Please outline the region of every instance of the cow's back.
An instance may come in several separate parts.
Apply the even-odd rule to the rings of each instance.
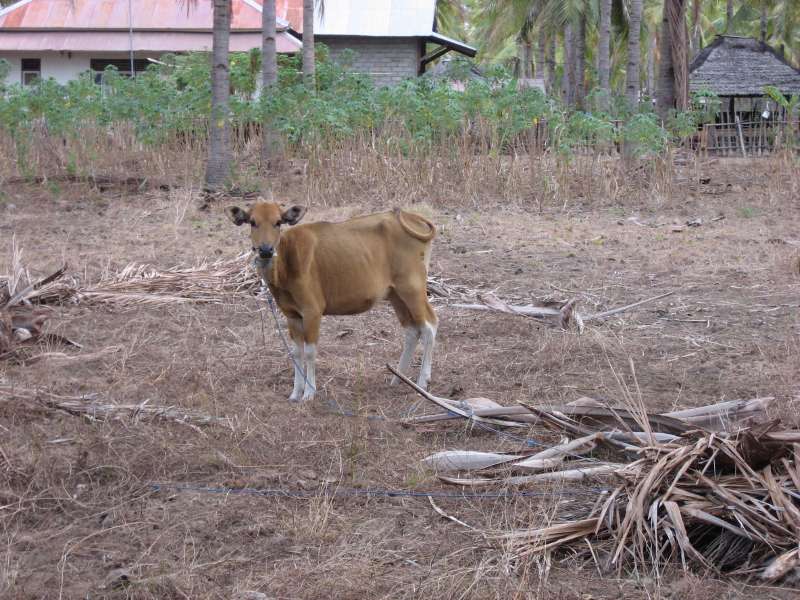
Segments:
[[[324,299],[324,314],[353,314],[366,311],[377,301],[384,299],[398,280],[413,278],[424,285],[430,242],[424,242],[410,235],[403,229],[394,213],[386,212],[356,218],[340,223],[319,222],[298,226],[286,233],[296,240],[299,252],[310,252],[314,255],[308,266],[307,284],[317,288],[316,292]]]

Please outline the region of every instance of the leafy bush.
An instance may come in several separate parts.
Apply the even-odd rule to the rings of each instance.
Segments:
[[[634,156],[641,157],[650,154],[662,153],[667,148],[668,134],[658,123],[656,116],[651,113],[640,113],[635,115],[622,127],[621,134],[623,141],[628,144]]]
[[[620,113],[616,104],[605,113],[570,113],[535,89],[518,90],[515,82],[504,69],[495,69],[479,78],[468,79],[469,69],[464,65],[456,65],[466,81],[463,91],[456,90],[449,80],[416,77],[392,88],[376,88],[368,77],[347,71],[348,54],[342,56],[338,64],[330,59],[326,48],[319,45],[316,89],[313,93],[302,84],[300,56],[279,56],[279,85],[259,97],[257,83],[261,67],[260,52],[233,53],[230,60],[231,89],[230,114],[236,131],[248,131],[266,121],[284,137],[289,150],[302,154],[332,146],[350,138],[377,139],[405,154],[439,152],[459,147],[453,142],[466,136],[488,153],[504,153],[532,124],[547,121],[554,145],[565,153],[578,146],[607,145],[614,140],[616,128],[611,116]],[[34,128],[67,139],[79,139],[86,126],[106,129],[121,125],[133,131],[140,143],[156,145],[190,137],[204,140],[211,106],[209,54],[195,53],[165,56],[134,79],[121,76],[112,66],[104,72],[100,86],[89,72],[63,86],[50,79],[25,87],[15,84],[0,90],[0,129],[10,134],[22,154]],[[623,135],[633,140],[643,153],[659,151],[666,143],[666,134],[651,115],[634,115],[623,128]]]

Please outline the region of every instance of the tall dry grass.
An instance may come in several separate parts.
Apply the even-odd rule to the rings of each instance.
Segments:
[[[372,135],[360,134],[311,146],[287,147],[285,159],[277,170],[266,173],[259,162],[260,133],[251,129],[234,131],[234,157],[229,188],[233,194],[258,194],[330,206],[369,203],[408,205],[420,203],[441,207],[460,207],[477,210],[494,204],[532,211],[559,211],[590,207],[641,205],[657,208],[679,203],[704,184],[703,165],[718,162],[734,164],[735,179],[760,181],[760,189],[754,191],[754,202],[795,203],[800,196],[800,159],[788,150],[761,159],[701,158],[684,149],[669,148],[665,153],[626,164],[612,145],[575,145],[566,154],[553,148],[533,130],[504,145],[500,153],[486,132],[471,130],[420,146],[399,127]],[[166,185],[179,188],[202,189],[207,149],[202,131],[192,135],[177,135],[157,146],[138,141],[135,130],[126,124],[107,128],[86,125],[69,137],[53,136],[42,126],[21,142],[0,131],[0,186],[19,180],[47,183],[69,180],[126,184],[130,188]],[[185,212],[185,200],[176,197],[175,221],[179,222]]]

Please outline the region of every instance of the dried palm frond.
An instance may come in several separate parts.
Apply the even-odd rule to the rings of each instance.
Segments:
[[[585,552],[587,547],[595,560],[597,543],[606,545],[610,563],[603,568],[633,566],[636,570],[651,569],[658,575],[667,561],[678,560],[686,567],[693,565],[717,572],[759,577],[772,581],[796,574],[800,568],[799,541],[800,525],[800,430],[776,431],[778,420],[752,425],[753,416],[764,417],[769,398],[728,402],[661,415],[646,414],[642,400],[629,395],[626,408],[606,408],[586,400],[563,407],[545,409],[531,406],[497,407],[484,401],[485,408],[472,409],[451,400],[434,397],[398,374],[406,383],[431,402],[449,412],[423,418],[428,422],[448,418],[484,419],[488,422],[530,426],[535,420],[575,439],[533,454],[522,452],[511,454],[455,450],[440,452],[422,461],[439,472],[460,471],[456,476],[440,474],[439,478],[448,484],[464,486],[522,486],[553,482],[577,482],[601,477],[610,485],[606,499],[580,513],[572,513],[543,528],[516,530],[498,535],[519,558],[567,546],[574,552]],[[590,454],[600,445],[615,456],[611,462]],[[703,430],[698,423],[715,427],[718,431]]]
[[[44,304],[80,303],[85,304],[100,304],[123,310],[144,305],[169,305],[179,303],[222,303],[236,297],[249,294],[257,289],[257,278],[247,259],[247,255],[243,254],[232,259],[222,259],[187,267],[175,267],[163,270],[150,265],[131,263],[119,272],[106,277],[95,283],[83,285],[75,279],[50,285],[41,289],[29,301]]]
[[[167,420],[196,427],[198,425],[220,425],[231,426],[230,419],[212,416],[188,409],[171,406],[158,406],[150,404],[150,399],[137,404],[117,404],[109,400],[103,400],[95,395],[73,396],[64,396],[41,390],[4,386],[0,386],[0,399],[32,402],[39,406],[94,420],[116,420],[129,419],[134,421],[144,419]]]

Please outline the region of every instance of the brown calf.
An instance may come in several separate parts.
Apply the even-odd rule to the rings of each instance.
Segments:
[[[284,211],[276,203],[258,202],[247,210],[233,206],[225,210],[235,225],[249,224],[252,248],[256,255],[256,266],[262,279],[266,281],[287,321],[293,343],[294,385],[289,401],[309,400],[316,392],[315,364],[321,317],[325,315],[349,315],[368,311],[378,300],[389,299],[406,333],[398,370],[402,372],[408,369],[419,339],[423,344],[423,360],[417,384],[425,389],[430,381],[432,358],[438,319],[426,297],[427,275],[432,241],[436,232],[434,225],[419,215],[398,210],[359,217],[340,223],[319,222],[301,225],[282,232],[281,226],[299,223],[306,211],[306,207],[294,206]]]

